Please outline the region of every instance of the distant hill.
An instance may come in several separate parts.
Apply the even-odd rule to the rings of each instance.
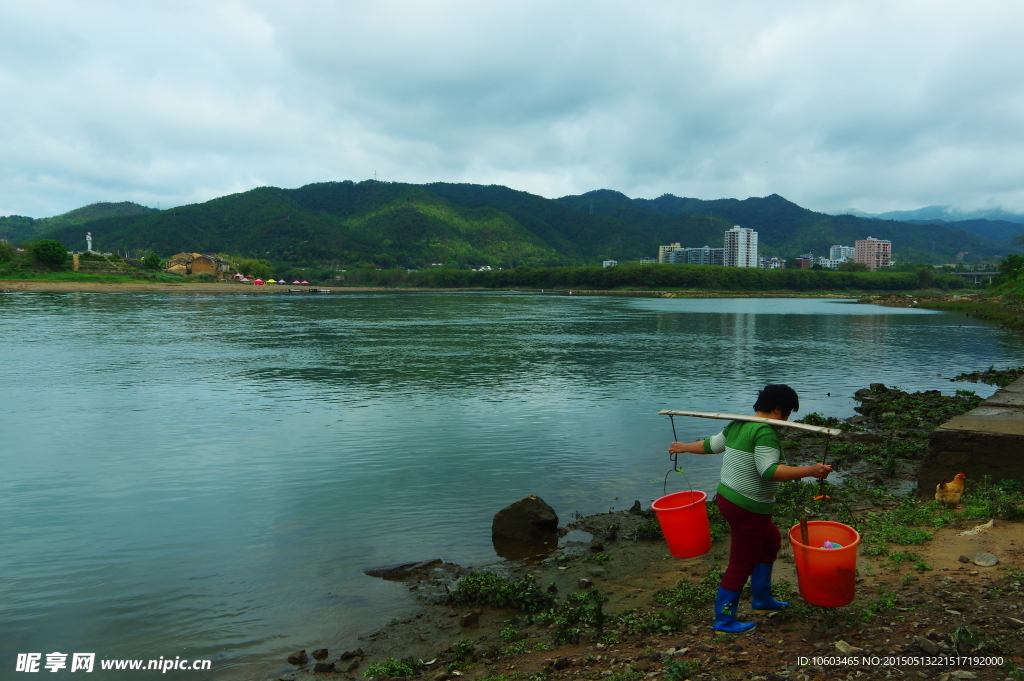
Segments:
[[[860,217],[911,222],[926,221],[958,222],[978,220],[1001,221],[1017,223],[1024,223],[1024,214],[1011,213],[999,209],[981,210],[964,213],[949,206],[933,205],[914,210],[906,211],[893,211],[876,214],[866,213],[852,208],[844,213]]]
[[[131,202],[126,201],[117,203],[103,202],[91,204],[54,217],[37,219],[16,215],[0,217],[0,238],[6,238],[13,242],[20,242],[32,239],[35,235],[85,223],[102,218],[119,216],[142,215],[157,212],[156,210]],[[76,241],[81,241],[84,245],[84,231]]]
[[[834,216],[805,209],[776,194],[761,198],[705,200],[679,197],[669,194],[653,199],[631,199],[615,192],[603,190],[576,197],[565,197],[559,200],[580,208],[587,205],[591,197],[607,198],[639,209],[667,216],[700,215],[722,218],[728,223],[758,230],[761,249],[765,254],[789,257],[805,252],[826,256],[829,247],[835,244],[852,245],[855,240],[870,237],[892,240],[894,252],[899,260],[920,262],[947,261],[961,251],[967,251],[977,256],[1002,255],[1020,250],[1009,238],[998,238],[970,233],[958,224],[920,224],[859,218],[851,215]],[[699,246],[703,244],[698,237],[683,245]],[[605,204],[595,199],[595,210]],[[721,245],[721,236],[717,236],[714,245]]]
[[[144,209],[75,222],[90,207],[45,220],[63,220],[44,234],[70,245],[80,242],[86,229],[92,233],[97,250],[150,249],[164,256],[183,251],[227,253],[298,266],[337,267],[366,266],[419,268],[441,263],[458,267],[488,265],[499,267],[594,264],[605,258],[627,261],[656,255],[658,245],[677,242],[687,246],[722,246],[723,232],[736,224],[758,230],[762,254],[788,257],[808,251],[823,255],[832,244],[850,244],[869,235],[892,240],[899,260],[946,262],[963,250],[975,257],[1002,255],[1019,249],[1008,236],[990,237],[960,229],[960,224],[918,224],[815,213],[778,196],[708,201],[665,195],[652,200],[631,198],[613,190],[599,190],[552,200],[502,186],[440,183],[419,185],[370,181],[317,183],[294,189],[263,187],[197,204],[159,211]],[[23,230],[25,225],[13,216],[4,223]]]
[[[941,225],[960,230],[986,238],[1001,241],[1012,242],[1015,238],[1024,235],[1024,224],[1002,220],[974,219],[951,222],[935,219],[937,220],[912,220],[906,221],[915,224],[928,224]]]

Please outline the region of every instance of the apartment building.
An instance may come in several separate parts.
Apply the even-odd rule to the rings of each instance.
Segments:
[[[725,232],[724,243],[724,266],[741,267],[758,267],[758,233],[750,228],[743,228],[737,225]]]
[[[887,267],[891,265],[891,241],[876,239],[868,235],[867,239],[855,241],[855,246],[854,261],[865,263],[870,271],[876,271],[883,267]]]
[[[855,256],[855,247],[838,245],[834,245],[830,247],[828,259],[835,261],[845,259],[852,260]]]
[[[667,245],[660,245],[658,255],[658,263],[666,264],[671,262],[671,256],[673,252],[681,248],[681,244],[678,242]]]
[[[670,262],[674,264],[709,265],[723,265],[725,248],[712,248],[708,246],[695,248],[680,248],[672,252]]]

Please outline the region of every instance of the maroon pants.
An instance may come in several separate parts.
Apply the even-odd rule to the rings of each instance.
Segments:
[[[770,515],[754,513],[736,505],[719,494],[715,500],[718,507],[730,526],[731,541],[728,567],[721,580],[721,586],[729,591],[740,592],[758,563],[774,563],[781,545],[781,535]]]

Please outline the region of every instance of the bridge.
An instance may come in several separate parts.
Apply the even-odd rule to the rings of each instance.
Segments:
[[[975,285],[991,284],[992,280],[1000,274],[998,271],[993,271],[989,272],[953,272],[949,273],[963,278],[966,280],[972,280]]]

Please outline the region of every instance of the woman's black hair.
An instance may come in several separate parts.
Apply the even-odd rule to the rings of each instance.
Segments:
[[[787,385],[773,385],[766,385],[759,393],[757,400],[753,407],[756,412],[769,413],[778,408],[785,417],[793,412],[799,410],[799,399],[796,391]]]

